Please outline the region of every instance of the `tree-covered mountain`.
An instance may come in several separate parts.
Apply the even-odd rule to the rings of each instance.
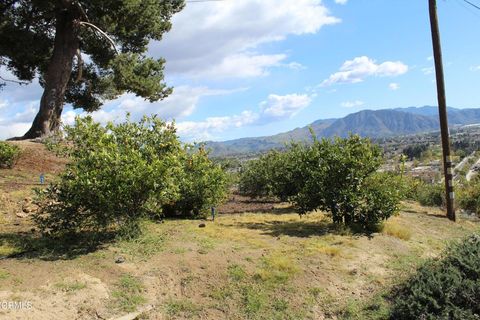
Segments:
[[[307,126],[271,136],[244,138],[221,142],[207,142],[207,147],[212,148],[212,156],[228,156],[252,153],[261,153],[275,148],[280,150],[288,141],[308,141],[310,137],[310,126],[318,137],[348,136],[349,132],[374,138],[412,134],[439,130],[438,108],[431,106],[376,110],[364,110],[351,114],[339,119],[318,120]],[[480,123],[480,108],[464,109],[448,108],[449,126],[456,126]]]

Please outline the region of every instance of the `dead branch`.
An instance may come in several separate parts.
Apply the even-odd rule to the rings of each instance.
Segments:
[[[90,21],[87,15],[86,14],[85,10],[84,10],[79,1],[75,1],[74,3],[77,8],[82,16],[83,20],[87,21],[85,22],[90,22]]]
[[[16,84],[23,85],[27,85],[28,83],[28,82],[16,80],[3,78],[4,77],[0,76],[0,80],[7,82],[18,83]]]
[[[116,54],[118,54],[118,51],[115,45],[115,42],[102,30],[98,27],[91,23],[83,21],[79,21],[80,26],[81,25],[84,25],[92,28],[106,38],[111,44]]]

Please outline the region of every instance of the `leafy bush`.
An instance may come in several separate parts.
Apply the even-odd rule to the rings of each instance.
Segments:
[[[0,141],[0,168],[13,168],[20,154],[20,149],[18,146],[4,142]]]
[[[117,125],[109,123],[104,127],[93,121],[91,117],[76,119],[74,126],[65,128],[65,141],[54,149],[70,157],[70,161],[58,183],[53,184],[41,194],[42,211],[35,219],[42,230],[54,235],[83,231],[102,231],[113,228],[118,229],[127,236],[134,236],[139,231],[138,222],[141,217],[158,217],[164,214],[163,209],[169,204],[177,209],[197,212],[219,201],[225,189],[223,173],[217,166],[212,165],[205,152],[187,154],[186,147],[182,147],[173,125],[168,124],[155,117],[145,117],[138,123],[128,121]]]
[[[396,178],[398,182],[399,189],[400,193],[401,191],[402,199],[409,200],[413,200],[417,201],[418,199],[418,195],[421,189],[424,187],[425,183],[424,181],[418,178],[407,175],[404,175],[399,177],[394,177]]]
[[[286,201],[297,193],[302,179],[301,164],[304,159],[302,158],[305,153],[305,145],[293,143],[288,148],[288,152],[281,152],[274,150],[269,152],[258,159],[252,160],[243,165],[240,173],[239,182],[239,190],[241,194],[254,198],[269,197],[276,197],[282,201]]]
[[[421,187],[417,190],[417,199],[421,205],[428,206],[443,206],[446,204],[445,195],[445,190],[443,184],[435,184],[423,183]]]
[[[277,152],[272,151],[264,155],[263,155],[258,159],[252,160],[243,165],[240,172],[238,186],[240,194],[254,198],[258,198],[270,196],[273,196],[273,186],[274,182],[272,177],[272,173],[274,169],[274,165],[270,162],[276,157]]]
[[[475,177],[477,178],[467,183],[461,188],[459,190],[458,195],[458,203],[459,207],[465,210],[478,214],[480,214],[480,177]]]
[[[380,149],[368,140],[352,134],[348,139],[336,138],[332,141],[328,139],[317,140],[314,136],[314,141],[312,145],[296,144],[289,145],[285,153],[271,152],[247,164],[241,174],[240,179],[240,190],[245,194],[253,196],[273,195],[282,200],[287,200],[293,203],[297,211],[302,214],[318,209],[329,212],[336,223],[354,223],[359,224],[365,228],[378,223],[381,219],[386,219],[398,210],[398,204],[402,194],[400,176],[376,173],[383,160]]]
[[[208,211],[208,209],[221,201],[226,197],[228,180],[226,174],[220,165],[215,164],[208,158],[208,154],[202,146],[194,153],[187,150],[182,159],[182,169],[179,186],[179,198],[174,202],[164,206],[164,215],[192,215],[197,216],[201,214],[205,215]]]
[[[364,228],[368,228],[389,217],[398,210],[398,205],[401,195],[398,186],[398,180],[387,174],[375,173],[383,161],[380,149],[367,139],[363,139],[355,135],[345,139],[337,138],[333,141],[325,139],[315,142],[307,152],[304,170],[306,174],[304,185],[300,191],[292,200],[301,214],[313,210],[318,209],[329,212],[335,223],[358,224]]]
[[[480,235],[473,235],[450,247],[440,259],[431,261],[420,268],[414,276],[398,288],[393,303],[390,319],[400,320],[405,319],[456,319],[461,320],[480,319]]]

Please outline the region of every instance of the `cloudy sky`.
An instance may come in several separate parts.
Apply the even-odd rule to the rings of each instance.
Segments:
[[[172,31],[160,42],[151,44],[149,54],[155,57],[165,57],[167,61],[166,76],[168,84],[175,87],[173,95],[163,101],[152,104],[128,93],[117,100],[107,102],[102,110],[93,114],[98,121],[121,120],[129,111],[136,120],[145,114],[157,114],[170,120],[175,119],[181,137],[187,141],[214,140],[225,140],[248,136],[270,135],[306,125],[318,119],[340,117],[358,110],[430,105],[436,105],[436,97],[427,0],[226,0],[220,1],[188,3],[185,9],[174,17]],[[444,54],[448,104],[455,107],[480,107],[480,11],[459,0],[438,1]],[[37,111],[42,90],[34,83],[26,87],[10,84],[0,92],[0,139],[25,133]],[[76,114],[67,106],[62,119],[69,124]],[[471,0],[479,5],[480,0]]]

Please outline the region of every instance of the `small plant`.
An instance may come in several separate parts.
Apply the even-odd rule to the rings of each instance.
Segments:
[[[80,290],[86,288],[86,283],[75,281],[73,282],[63,282],[55,284],[55,288],[56,287],[62,291],[68,293]]]
[[[0,168],[13,168],[20,154],[20,148],[17,146],[6,142],[0,141]]]
[[[123,274],[120,278],[117,284],[117,289],[112,292],[112,295],[115,301],[116,306],[123,311],[129,312],[134,311],[137,307],[139,305],[146,302],[146,299],[143,295],[143,291],[144,289],[142,283],[136,278],[127,274]]]
[[[171,299],[166,302],[166,303],[164,307],[166,314],[170,316],[174,316],[182,314],[187,317],[190,317],[198,313],[201,309],[200,307],[195,304],[191,301],[187,299],[175,300],[177,299]]]
[[[244,311],[248,318],[255,318],[255,314],[256,315],[261,312],[262,309],[266,308],[268,302],[268,298],[266,294],[259,288],[255,286],[244,286],[241,291]]]
[[[0,280],[7,279],[10,275],[7,271],[3,270],[0,269]]]
[[[235,264],[234,265],[230,265],[228,268],[228,273],[230,278],[234,281],[240,281],[244,279],[246,275],[246,273],[243,267],[239,265]]]

